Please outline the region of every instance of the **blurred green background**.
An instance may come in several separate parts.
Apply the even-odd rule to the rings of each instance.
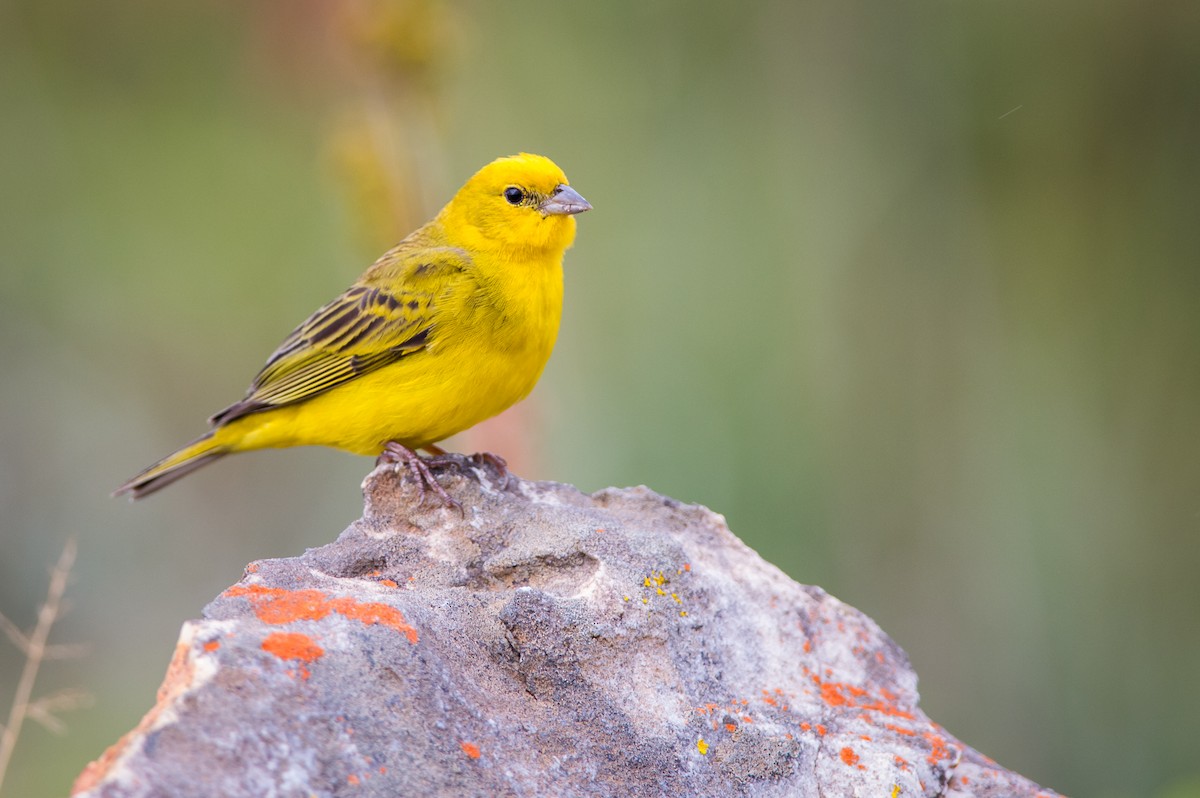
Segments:
[[[567,298],[559,346],[531,403],[461,448],[507,438],[522,475],[573,482],[585,490],[640,483],[724,513],[737,534],[796,579],[820,585],[874,617],[912,656],[927,713],[1000,763],[1070,795],[1200,796],[1200,99],[1200,3],[1044,2],[510,3],[359,0],[235,3],[0,0],[0,612],[30,626],[51,564],[69,534],[81,539],[68,613],[53,639],[90,645],[87,657],[45,665],[39,691],[83,686],[96,703],[70,715],[64,738],[30,726],[20,742],[3,795],[63,795],[78,772],[150,708],[180,627],[255,558],[292,555],[330,540],[359,514],[367,459],[324,450],[254,453],[225,461],[136,506],[107,497],[122,480],[203,430],[205,417],[234,400],[284,334],[441,203],[474,170],[495,156],[527,149],[554,157],[592,204],[567,263]],[[0,708],[5,714],[21,658],[0,640]]]

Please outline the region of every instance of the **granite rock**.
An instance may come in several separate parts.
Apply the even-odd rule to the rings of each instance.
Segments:
[[[870,618],[817,588],[796,583],[735,538],[720,515],[637,487],[584,494],[569,485],[501,478],[488,462],[463,458],[442,467],[438,478],[465,510],[424,502],[402,469],[379,467],[364,481],[365,513],[334,542],[296,557],[255,562],[183,630],[156,704],[142,721],[81,774],[72,793],[79,797],[307,796],[1048,796],[1055,794],[993,763],[929,719],[918,706],[917,679],[904,653]]]

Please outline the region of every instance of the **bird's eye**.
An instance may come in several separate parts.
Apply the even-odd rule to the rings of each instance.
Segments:
[[[515,187],[509,187],[505,190],[504,195],[505,199],[512,205],[519,205],[525,198],[525,194],[520,188],[513,186]]]

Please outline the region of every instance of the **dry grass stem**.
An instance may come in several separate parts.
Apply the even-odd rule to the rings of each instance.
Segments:
[[[0,628],[25,656],[25,663],[18,681],[7,722],[0,731],[0,787],[2,787],[11,757],[25,720],[35,720],[50,730],[61,733],[65,728],[57,713],[81,707],[90,703],[90,697],[81,690],[64,690],[33,700],[32,693],[42,661],[76,655],[81,651],[79,646],[52,646],[47,643],[50,631],[64,609],[62,601],[77,552],[77,544],[74,537],[69,537],[57,562],[51,571],[47,597],[39,610],[36,624],[31,632],[26,633],[0,613]]]

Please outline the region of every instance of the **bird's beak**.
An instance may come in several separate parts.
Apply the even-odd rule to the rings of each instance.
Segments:
[[[559,184],[551,195],[537,206],[543,215],[573,215],[592,209],[592,205],[573,189],[566,185]]]

